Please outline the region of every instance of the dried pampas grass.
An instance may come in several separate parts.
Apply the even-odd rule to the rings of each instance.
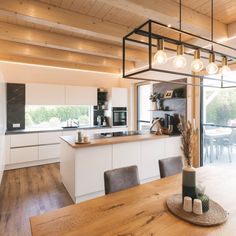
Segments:
[[[193,150],[195,134],[191,123],[190,121],[187,122],[183,122],[182,120],[180,127],[179,125],[179,129],[181,133],[182,138],[181,139],[182,143],[181,150],[183,151],[185,162],[187,166],[192,166],[193,162]]]

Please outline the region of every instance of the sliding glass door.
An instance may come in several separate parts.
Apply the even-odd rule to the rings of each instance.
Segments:
[[[227,163],[236,164],[236,88],[230,88],[218,89],[205,87],[202,88],[201,97],[202,100],[201,105],[202,117],[201,121],[202,139],[201,164],[204,165],[221,165]],[[231,73],[236,79],[236,72]]]
[[[150,106],[150,102],[149,98],[151,93],[152,88],[151,84],[139,84],[137,88],[137,124],[138,130],[145,130],[149,129],[151,120]]]

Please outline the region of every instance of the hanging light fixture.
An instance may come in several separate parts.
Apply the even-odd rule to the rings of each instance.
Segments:
[[[222,66],[220,70],[220,74],[224,74],[223,75],[231,71],[231,70],[228,65],[228,61],[226,56],[225,55],[222,59]]]
[[[208,74],[212,75],[217,73],[218,69],[218,67],[216,63],[215,62],[215,54],[213,53],[212,52],[209,56],[209,63],[206,68],[206,69],[208,73]]]
[[[187,63],[186,59],[184,55],[184,47],[181,43],[180,45],[177,45],[177,55],[174,59],[173,62],[173,66],[178,69],[181,69],[185,67]]]
[[[206,69],[208,73],[208,74],[212,75],[217,73],[218,69],[218,67],[216,63],[215,62],[215,57],[213,45],[213,20],[214,22],[213,15],[213,0],[211,0],[211,43],[212,41],[211,48],[211,53],[209,55],[209,63],[206,68]]]
[[[179,34],[179,39],[180,43],[181,44],[177,45],[177,55],[174,59],[173,62],[173,66],[178,69],[181,69],[185,67],[187,63],[187,61],[184,55],[184,47],[181,42],[182,40],[182,36],[181,32]],[[179,27],[180,31],[182,30],[182,1],[180,0],[179,3],[179,18],[180,16],[179,23]]]
[[[163,82],[175,84],[189,85],[203,87],[226,88],[236,87],[236,80],[231,80],[225,76],[209,76],[218,73],[218,66],[215,62],[220,62],[218,58],[222,58],[222,64],[220,72],[223,74],[230,71],[227,61],[231,63],[236,62],[236,56],[231,54],[226,54],[223,52],[215,51],[213,46],[218,45],[224,48],[226,53],[229,48],[232,52],[236,50],[234,47],[217,42],[213,40],[213,0],[211,0],[211,39],[207,38],[182,30],[181,0],[179,0],[179,9],[180,13],[179,28],[171,27],[160,22],[154,21],[149,19],[141,25],[133,30],[123,37],[123,77],[128,79],[158,82]],[[141,47],[146,46],[147,50],[148,61],[147,65],[136,68],[133,70],[128,69],[126,65],[127,60],[127,49],[126,42],[132,42],[137,44]],[[178,32],[179,39],[166,35],[162,35],[155,31],[156,27],[162,27],[169,30],[174,33]],[[201,47],[197,41],[187,42],[182,41],[182,34],[192,37],[205,42],[205,46],[210,43],[211,48],[205,47],[206,46]],[[166,53],[168,51],[176,53],[174,56],[172,61],[173,65],[155,67],[154,64],[163,64],[167,62],[169,58],[167,58]],[[209,59],[209,62],[206,66],[206,72],[199,74],[193,72],[199,72],[204,69],[203,59]],[[188,65],[187,56],[193,56],[193,50],[194,52],[194,58],[190,63],[188,70],[184,67]],[[181,78],[187,78],[189,77],[193,78],[193,81],[180,81]],[[154,46],[158,47],[153,58],[153,50]],[[169,75],[174,75],[170,79],[165,76],[161,77],[166,74]],[[153,40],[157,40],[157,45],[153,45]],[[144,36],[147,40],[141,40]],[[167,43],[164,50],[164,43]],[[149,72],[152,72],[151,77]],[[214,83],[208,83],[212,81]],[[217,81],[220,83],[215,83]]]
[[[201,59],[200,58],[200,51],[198,48],[196,51],[195,49],[194,56],[194,60],[191,64],[191,70],[194,72],[199,72],[203,69],[204,65]]]
[[[158,39],[157,42],[157,51],[155,55],[154,56],[154,63],[159,64],[164,64],[166,63],[168,58],[167,59],[167,55],[164,50],[164,40],[162,39]]]

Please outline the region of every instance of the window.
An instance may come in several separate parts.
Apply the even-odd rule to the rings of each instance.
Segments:
[[[139,85],[138,88],[138,114],[137,118],[138,128],[140,130],[144,130],[149,129],[150,125],[151,118],[150,109],[150,102],[149,98],[151,93],[151,89],[152,89],[150,84],[145,84],[147,85]]]
[[[234,158],[236,154],[236,99],[235,101],[236,93],[236,88],[229,88],[219,89],[208,87],[203,87],[202,90],[202,139],[201,164],[203,165],[212,164],[216,165],[226,163],[230,163],[235,164]],[[227,80],[235,80],[236,72],[231,72],[228,76]],[[217,85],[217,82],[211,80],[211,84]]]
[[[77,121],[78,122],[80,126],[91,126],[93,122],[92,111],[93,106],[44,106],[28,105],[25,109],[25,116],[26,128],[46,128],[46,127],[50,128],[61,127],[71,125],[66,121],[71,120],[76,122],[74,123],[72,122],[73,127]]]

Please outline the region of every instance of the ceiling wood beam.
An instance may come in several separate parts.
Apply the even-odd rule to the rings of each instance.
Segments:
[[[131,29],[127,27],[112,23],[101,20],[97,18],[88,16],[70,11],[40,2],[31,0],[1,0],[0,7],[0,14],[11,17],[14,16],[20,19],[33,23],[44,25],[55,28],[60,29],[91,36],[99,38],[113,41],[117,42],[121,42],[121,37],[128,33]]]
[[[138,15],[167,24],[171,24],[173,26],[178,27],[179,17],[179,4],[173,1],[169,0],[150,0],[146,1],[140,0],[99,0],[110,5],[114,7],[122,9],[122,10],[131,11]],[[210,21],[210,17],[204,15],[182,5],[182,29],[206,37],[210,37],[210,28],[211,26]],[[214,19],[214,28],[215,40],[219,40],[223,38],[227,38],[228,36],[227,29],[227,25],[224,24]]]
[[[109,57],[117,59],[122,59],[122,47],[114,45],[90,40],[86,39],[69,36],[64,35],[45,31],[31,28],[18,25],[15,25],[3,22],[0,22],[0,39],[3,39],[16,42],[29,44],[65,50],[93,55]],[[132,49],[127,49],[126,56],[127,60],[134,61],[147,61],[147,56],[144,52]]]
[[[32,58],[48,59],[66,62],[83,64],[90,65],[109,67],[111,67],[121,69],[122,67],[122,62],[121,60],[102,57],[85,54],[78,53],[55,49],[38,46],[31,45],[20,43],[12,42],[4,40],[0,40],[0,53],[13,55],[34,57]],[[134,63],[132,62],[127,62],[127,67],[130,69],[134,68]]]
[[[89,65],[79,64],[80,63],[64,62],[55,60],[41,59],[37,58],[29,57],[14,55],[0,54],[0,61],[4,61],[20,63],[35,65],[40,65],[54,67],[74,69],[89,71],[101,72],[105,73],[120,74],[120,70],[116,68],[108,67],[102,67]]]
[[[228,32],[229,38],[235,38],[236,36],[236,22],[234,22],[229,24],[228,25]]]

